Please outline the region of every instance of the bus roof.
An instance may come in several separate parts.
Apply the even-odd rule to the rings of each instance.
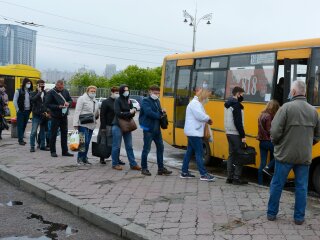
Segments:
[[[263,44],[231,48],[220,49],[186,53],[169,55],[165,57],[165,60],[188,59],[193,58],[203,58],[213,56],[220,56],[233,54],[237,54],[253,52],[258,52],[269,51],[282,50],[297,49],[313,47],[320,47],[320,38],[316,38],[314,39],[310,39],[294,41],[279,42],[275,43]]]
[[[4,75],[19,76],[29,77],[40,78],[41,74],[40,71],[28,65],[18,64],[14,64],[12,65],[0,66],[0,75]]]

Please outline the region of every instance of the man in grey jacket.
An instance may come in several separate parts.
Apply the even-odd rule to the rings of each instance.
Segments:
[[[274,156],[276,160],[275,167],[275,172],[270,185],[270,196],[268,204],[267,218],[271,221],[275,220],[279,210],[279,203],[282,191],[287,179],[290,170],[293,169],[295,176],[295,196],[294,219],[295,224],[300,225],[304,223],[305,212],[307,197],[309,173],[309,166],[312,160],[312,146],[320,140],[320,124],[318,114],[314,107],[307,103],[305,95],[306,93],[306,84],[302,81],[294,81],[290,90],[291,101],[283,105],[276,114],[271,125],[271,139],[274,145]]]

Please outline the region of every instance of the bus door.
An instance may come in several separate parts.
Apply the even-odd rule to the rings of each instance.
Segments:
[[[183,127],[184,129],[185,119],[186,109],[189,102],[190,97],[190,93],[192,66],[181,66],[177,68],[176,83],[175,90],[174,117],[174,145],[179,146],[187,146],[187,138],[184,134]]]
[[[289,95],[292,82],[296,80],[301,80],[306,82],[307,77],[308,65],[311,54],[311,49],[301,49],[297,50],[282,51],[278,52],[278,67],[277,84],[275,84],[274,93],[274,98],[278,100],[280,104],[285,103],[289,101]],[[283,83],[281,87],[281,84],[281,78],[283,78]],[[282,90],[280,92],[279,90],[282,86]],[[281,97],[279,96],[279,92],[281,93]]]

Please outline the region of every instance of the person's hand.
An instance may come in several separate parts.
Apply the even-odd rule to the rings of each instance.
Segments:
[[[137,111],[135,109],[131,109],[130,112],[132,114],[133,114]]]
[[[214,124],[213,123],[213,122],[210,118],[207,123],[210,125]]]
[[[65,102],[64,105],[65,107],[69,107],[70,104],[67,102]]]
[[[65,107],[64,105],[59,105],[60,110],[61,109]]]
[[[166,114],[166,110],[164,109],[162,109],[162,111],[165,115]]]
[[[246,138],[243,138],[241,139],[243,143],[246,143]]]

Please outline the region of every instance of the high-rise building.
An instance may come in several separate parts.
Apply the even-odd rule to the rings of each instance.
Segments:
[[[104,76],[109,79],[118,72],[116,70],[116,65],[114,64],[107,64],[105,68]]]
[[[15,25],[7,24],[0,24],[0,65],[17,64],[25,64],[30,66],[35,67],[36,61],[36,31],[23,27]]]

